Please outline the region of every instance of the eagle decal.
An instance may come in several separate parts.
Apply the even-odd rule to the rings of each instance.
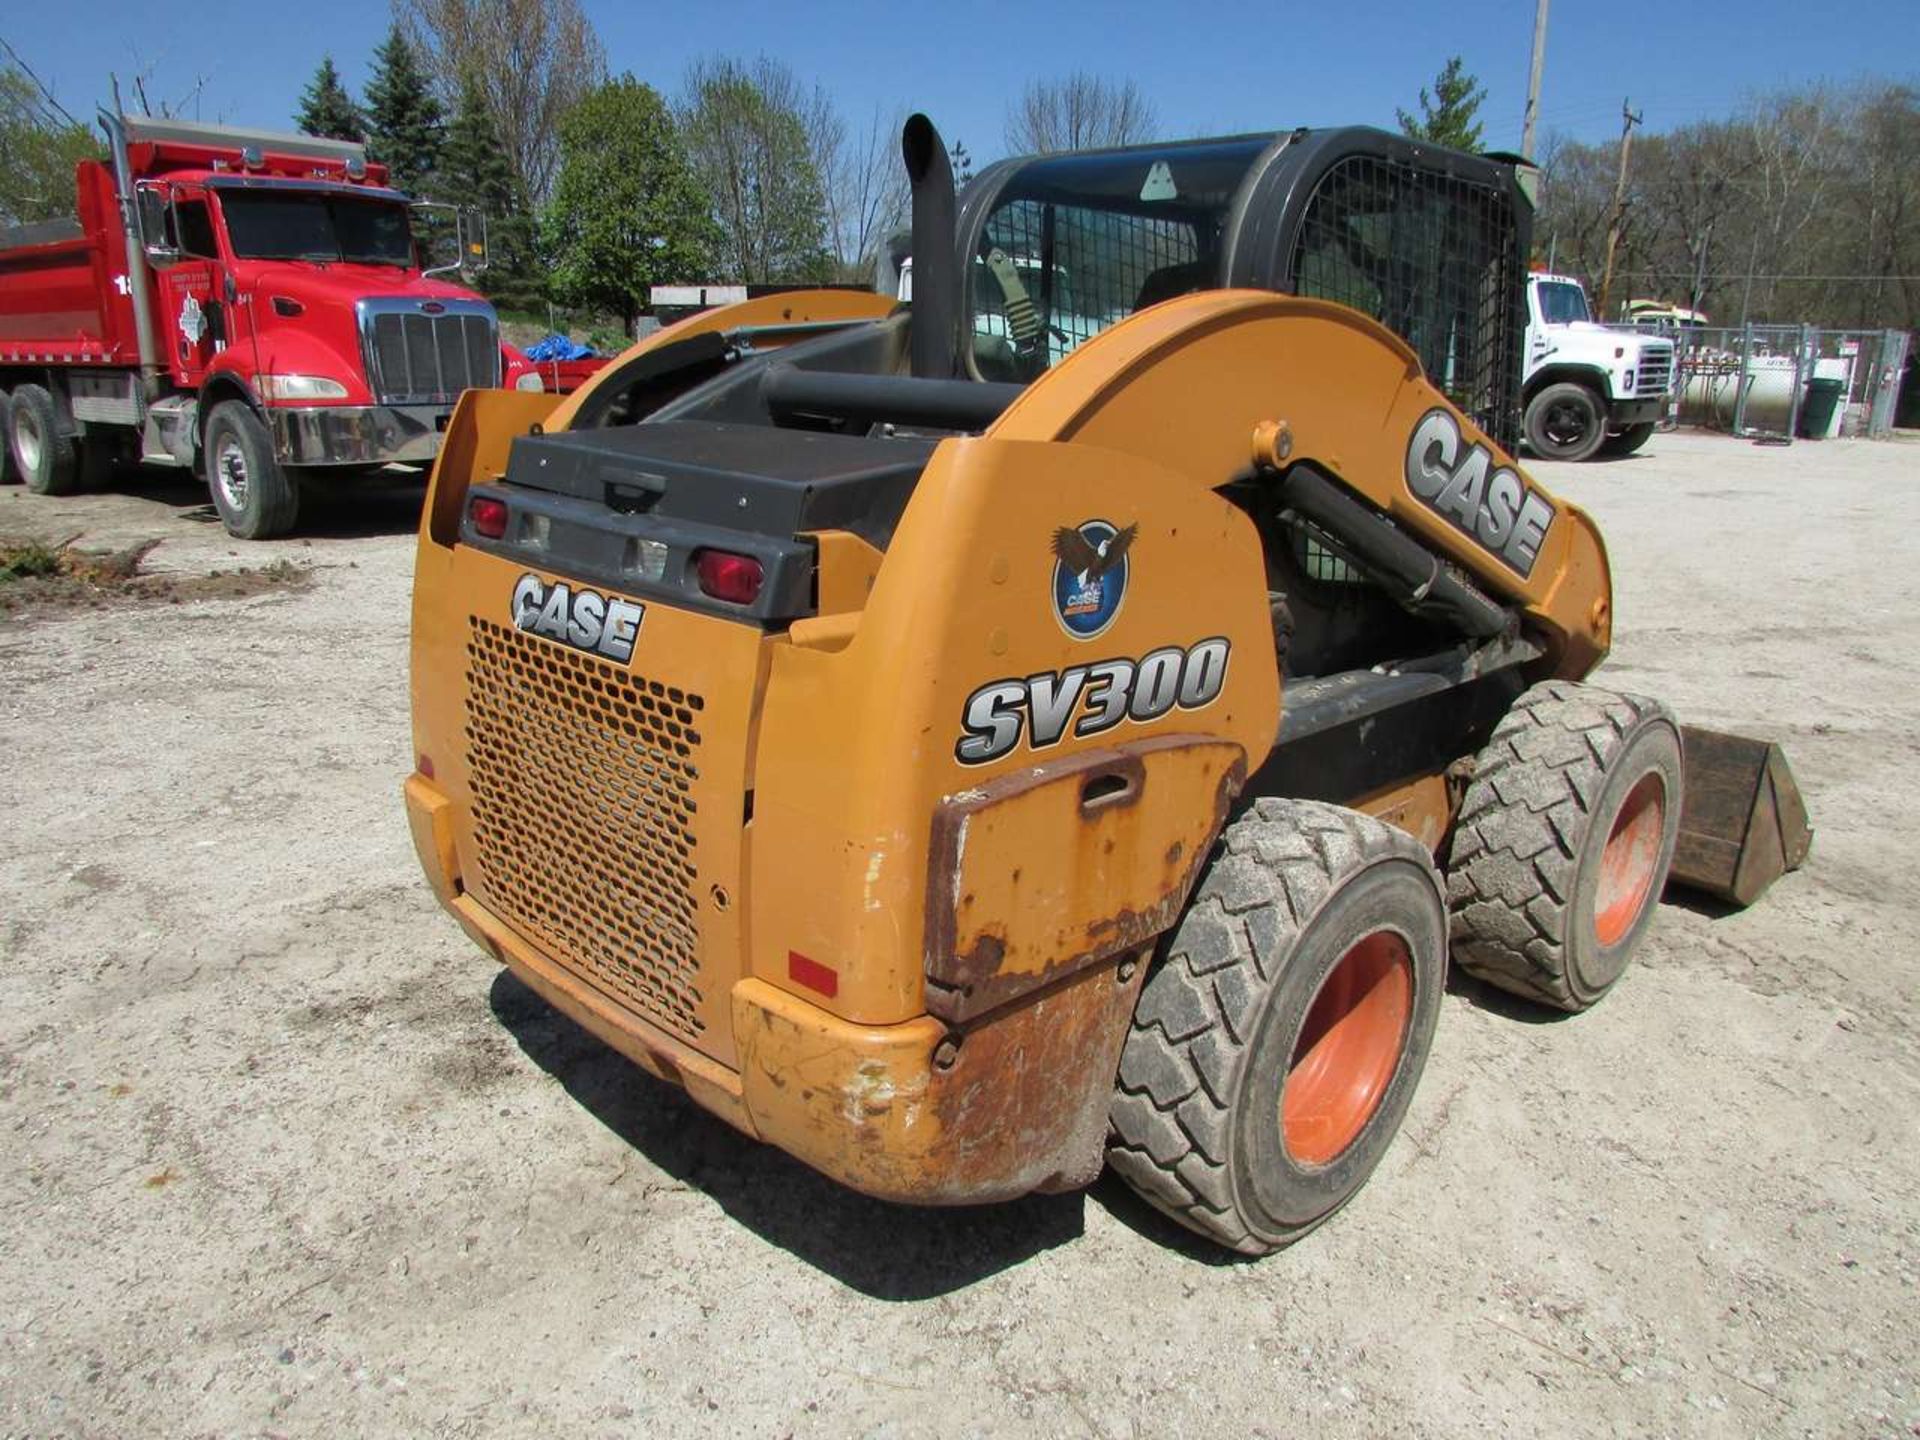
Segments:
[[[1138,533],[1138,524],[1131,524],[1113,533],[1108,539],[1097,546],[1076,528],[1063,526],[1054,531],[1051,545],[1052,553],[1083,587],[1093,584],[1118,566],[1125,557]]]
[[[1122,527],[1103,519],[1089,519],[1076,526],[1061,526],[1052,531],[1050,548],[1054,561],[1050,592],[1055,616],[1071,637],[1088,640],[1104,632],[1114,621],[1125,599],[1131,567],[1130,552],[1140,529],[1135,523]]]

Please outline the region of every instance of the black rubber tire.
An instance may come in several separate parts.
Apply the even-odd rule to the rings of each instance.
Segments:
[[[299,492],[295,479],[276,461],[268,428],[245,402],[231,399],[214,407],[205,431],[204,462],[211,498],[229,533],[241,539],[268,539],[291,531],[298,518]],[[232,456],[245,468],[238,476],[227,476],[220,468]]]
[[[11,402],[5,391],[0,391],[0,484],[12,484],[19,478],[17,467],[13,459],[11,441]]]
[[[1446,865],[1454,958],[1466,971],[1511,992],[1571,1013],[1591,1007],[1616,983],[1654,915],[1672,863],[1683,799],[1682,751],[1677,723],[1662,702],[1565,681],[1547,681],[1523,692],[1482,750],[1456,822]],[[1644,782],[1658,789],[1662,807],[1652,865],[1629,922],[1603,942],[1597,911],[1604,851],[1626,804]]]
[[[10,397],[6,439],[15,467],[27,488],[34,493],[59,496],[76,493],[82,486],[76,448],[72,436],[61,429],[52,397],[44,387],[25,383],[15,388]],[[36,463],[27,463],[27,451],[32,450]]]
[[[1361,1188],[1397,1132],[1429,1052],[1446,975],[1446,922],[1438,875],[1427,852],[1407,834],[1369,816],[1319,802],[1264,799],[1229,826],[1195,895],[1143,989],[1123,1051],[1110,1116],[1108,1163],[1137,1193],[1179,1223],[1241,1254],[1263,1254],[1293,1242],[1330,1217]],[[1363,939],[1385,929],[1403,939],[1411,996],[1391,1069],[1350,1140],[1319,1165],[1297,1161],[1283,1136],[1281,1096],[1296,1045],[1324,981]]]
[[[1630,455],[1640,449],[1656,430],[1655,422],[1642,422],[1625,427],[1617,433],[1607,437],[1602,447],[1602,453],[1615,457]]]
[[[1565,461],[1583,461],[1595,455],[1606,437],[1604,404],[1590,387],[1576,382],[1561,382],[1543,387],[1526,405],[1525,432],[1530,447],[1542,458]]]

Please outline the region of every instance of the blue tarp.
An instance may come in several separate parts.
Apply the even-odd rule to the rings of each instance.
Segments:
[[[576,360],[595,357],[598,353],[593,347],[575,342],[563,335],[554,332],[528,348],[524,352],[528,360],[537,363]]]

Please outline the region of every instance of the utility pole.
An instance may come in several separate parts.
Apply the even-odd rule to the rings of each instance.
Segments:
[[[1604,267],[1597,295],[1596,318],[1603,324],[1609,322],[1611,291],[1617,248],[1623,224],[1626,205],[1626,192],[1631,136],[1634,126],[1642,122],[1642,113],[1631,111],[1628,101],[1623,100],[1623,128],[1614,201],[1608,232]]]
[[[1532,49],[1530,79],[1523,123],[1521,155],[1530,162],[1534,155],[1540,91],[1545,47],[1549,0],[1537,0]]]

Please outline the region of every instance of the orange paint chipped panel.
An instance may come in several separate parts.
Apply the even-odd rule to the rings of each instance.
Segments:
[[[964,1021],[1096,961],[1149,942],[1179,914],[1202,858],[1246,776],[1242,748],[1197,737],[1170,736],[1113,749],[1092,750],[1018,771],[943,801],[934,814],[927,907],[928,1008],[948,1020]]]

